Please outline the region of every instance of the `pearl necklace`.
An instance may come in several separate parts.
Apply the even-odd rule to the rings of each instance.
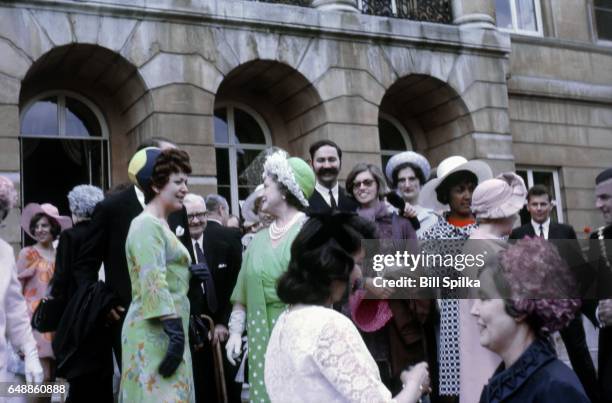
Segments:
[[[277,220],[274,220],[268,228],[270,238],[275,241],[283,237],[285,234],[293,225],[298,219],[303,216],[303,212],[298,212],[282,227],[277,226]]]

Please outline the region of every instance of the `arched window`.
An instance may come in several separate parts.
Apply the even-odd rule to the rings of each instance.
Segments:
[[[21,150],[22,200],[24,205],[30,202],[49,202],[55,204],[63,214],[69,214],[66,195],[74,186],[82,184],[92,184],[105,190],[109,188],[109,171],[110,161],[108,140],[109,134],[103,115],[94,103],[78,94],[68,91],[53,91],[40,94],[25,104],[21,112]]]
[[[243,175],[244,171],[262,151],[271,145],[271,138],[270,133],[263,119],[253,110],[246,105],[234,104],[226,104],[216,109],[214,121],[217,177],[217,184],[218,192],[228,200],[233,214],[238,214],[240,201],[245,199],[253,190],[253,184],[247,182]]]
[[[413,149],[412,143],[408,134],[408,133],[398,120],[391,116],[381,113],[378,122],[382,169],[384,170],[389,159],[394,155],[400,152]]]

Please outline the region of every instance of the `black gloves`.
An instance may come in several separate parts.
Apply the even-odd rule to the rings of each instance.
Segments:
[[[200,281],[203,282],[207,281],[212,280],[211,272],[210,271],[206,263],[204,262],[200,262],[202,263],[193,264],[189,266],[189,269],[192,275]]]
[[[174,373],[180,364],[182,362],[185,344],[185,339],[182,322],[181,318],[173,318],[167,319],[161,321],[164,332],[168,335],[169,341],[166,354],[160,364],[158,372],[164,377],[169,377]]]

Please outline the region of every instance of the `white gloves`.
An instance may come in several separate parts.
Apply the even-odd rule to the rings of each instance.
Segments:
[[[230,335],[226,344],[226,352],[228,360],[232,365],[236,365],[236,359],[240,356],[242,349],[242,333],[244,332],[246,324],[246,312],[241,309],[234,309],[230,315],[228,327]]]
[[[24,346],[27,351],[24,352],[25,370],[25,376],[28,383],[34,382],[36,383],[40,383],[44,381],[44,374],[43,369],[39,360],[37,349],[35,344],[28,346]]]

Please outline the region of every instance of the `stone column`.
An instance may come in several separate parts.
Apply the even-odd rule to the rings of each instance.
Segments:
[[[325,11],[338,11],[359,12],[357,5],[357,0],[312,0],[312,7],[318,9]]]
[[[452,0],[453,22],[455,24],[467,27],[491,29],[495,29],[495,0]]]

